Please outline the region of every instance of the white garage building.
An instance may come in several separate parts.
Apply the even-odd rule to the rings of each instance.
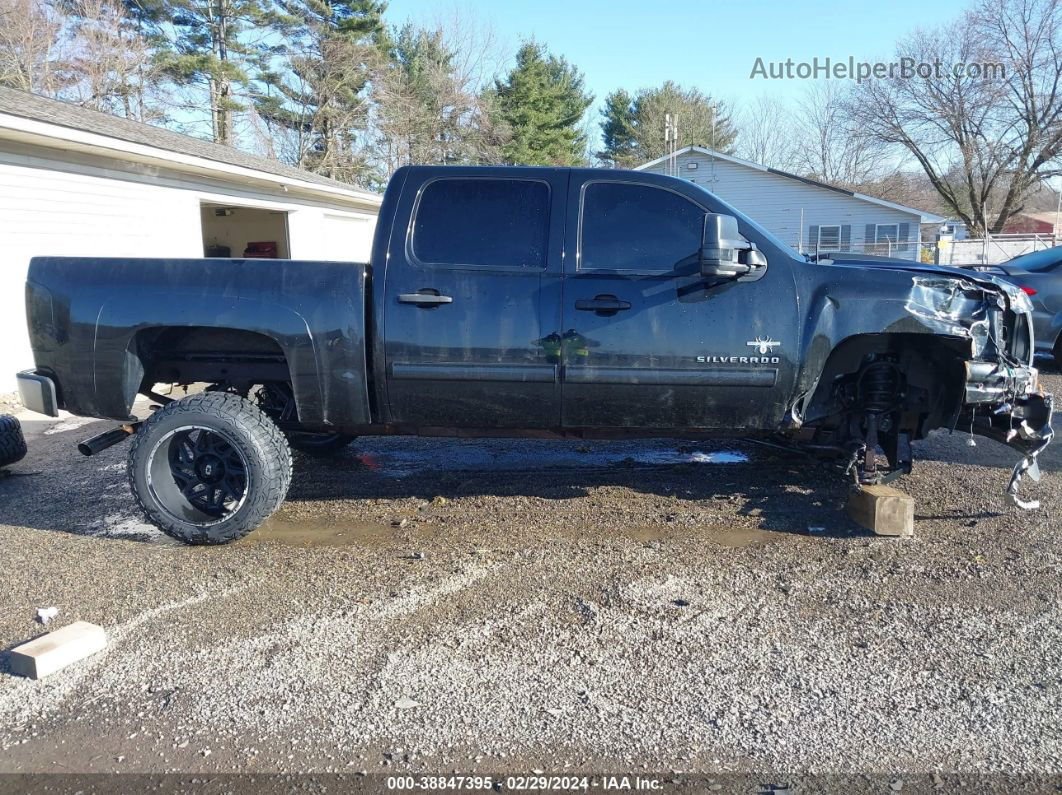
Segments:
[[[0,393],[14,391],[14,372],[33,366],[25,329],[24,284],[29,258],[39,255],[162,257],[244,256],[245,252],[286,258],[367,261],[381,199],[380,195],[220,145],[18,91],[0,87]]]

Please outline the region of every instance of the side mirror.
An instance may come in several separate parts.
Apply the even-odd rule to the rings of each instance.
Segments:
[[[700,258],[700,271],[702,276],[718,278],[737,278],[767,264],[764,255],[740,235],[736,218],[727,214],[708,213],[705,215]]]

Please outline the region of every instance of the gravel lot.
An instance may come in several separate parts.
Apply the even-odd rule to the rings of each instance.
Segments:
[[[40,683],[0,673],[0,771],[367,771],[638,771],[929,774],[1062,774],[1062,521],[1062,443],[1047,450],[1044,480],[1023,490],[1046,507],[1028,514],[1005,507],[1001,495],[1015,455],[988,441],[940,435],[918,446],[916,472],[899,485],[917,498],[915,539],[879,539],[863,533],[843,516],[846,485],[832,468],[751,445],[679,442],[593,443],[364,439],[330,463],[298,458],[290,499],[268,526],[235,546],[183,548],[140,522],[124,478],[125,445],[85,460],[73,443],[107,426],[73,419],[25,422],[31,453],[0,484],[0,649],[40,634],[36,608],[58,606],[56,626],[80,619],[105,625],[111,638],[107,652]],[[1062,394],[1062,376],[1045,375],[1048,388]]]

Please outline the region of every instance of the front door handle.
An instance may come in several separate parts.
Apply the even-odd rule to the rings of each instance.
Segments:
[[[431,307],[443,304],[449,304],[453,302],[452,296],[440,295],[435,293],[417,292],[419,293],[401,294],[398,295],[399,302],[412,304],[423,307]]]
[[[580,299],[575,302],[575,309],[585,311],[592,311],[604,314],[613,314],[619,311],[627,310],[631,308],[631,303],[627,301],[623,301],[612,295],[599,295],[592,299]]]

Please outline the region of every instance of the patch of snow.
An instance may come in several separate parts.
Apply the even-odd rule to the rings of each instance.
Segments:
[[[50,607],[42,608],[38,608],[36,613],[37,619],[41,624],[46,625],[53,619],[59,615],[59,608],[52,606]]]
[[[43,435],[52,435],[78,429],[92,423],[97,422],[97,418],[87,417],[72,417],[62,420],[43,431]]]
[[[141,518],[118,514],[108,514],[102,521],[92,535],[101,537],[114,538],[126,538],[138,540],[146,540],[154,542],[166,542],[171,540],[155,526],[144,522]]]

